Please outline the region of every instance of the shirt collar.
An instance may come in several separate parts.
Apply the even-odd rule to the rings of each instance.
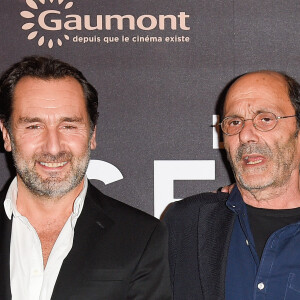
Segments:
[[[16,203],[18,190],[17,177],[15,177],[11,183],[7,192],[6,197],[4,203],[4,207],[6,214],[9,219],[11,219],[13,214],[15,217],[20,216],[21,216],[17,209]],[[81,213],[86,195],[87,192],[88,182],[86,175],[84,178],[84,186],[82,190],[74,202],[72,216],[78,218]]]
[[[17,177],[15,177],[11,183],[8,190],[6,194],[6,197],[4,203],[4,207],[6,214],[9,219],[11,219],[12,215],[12,214],[17,215],[19,214],[16,208],[17,190],[18,192],[17,181]]]
[[[246,206],[243,200],[240,192],[236,185],[235,185],[231,193],[230,194],[228,199],[226,203],[227,207],[235,213],[239,215],[246,212]]]

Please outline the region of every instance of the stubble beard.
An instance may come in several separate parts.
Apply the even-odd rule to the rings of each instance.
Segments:
[[[292,134],[286,144],[283,145],[275,144],[274,149],[272,149],[267,145],[256,144],[242,145],[237,149],[233,160],[228,151],[227,152],[227,156],[233,170],[237,182],[241,188],[251,192],[258,192],[270,187],[275,188],[284,186],[288,181],[295,166],[293,164],[296,146],[296,138],[297,134]],[[258,166],[246,171],[242,168],[242,156],[250,153],[261,154],[267,159],[267,165]],[[257,178],[253,180],[247,180],[247,175],[253,176],[257,175]],[[270,172],[263,176],[263,172],[267,170],[270,165],[272,165]]]
[[[82,181],[86,173],[86,172],[90,158],[90,142],[88,143],[88,147],[84,154],[79,157],[74,157],[71,152],[61,152],[56,155],[52,155],[48,153],[37,154],[33,156],[31,160],[27,161],[22,158],[13,139],[11,139],[12,155],[16,171],[19,176],[25,185],[34,195],[45,198],[54,200],[63,196],[78,186]],[[63,161],[67,161],[71,166],[68,172],[61,178],[57,172],[50,172],[47,178],[43,178],[35,171],[35,166],[39,161],[54,162]]]

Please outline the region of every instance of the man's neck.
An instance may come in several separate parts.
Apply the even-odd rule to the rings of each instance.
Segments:
[[[74,189],[65,195],[59,198],[53,198],[40,197],[34,194],[27,188],[18,176],[18,185],[17,208],[20,214],[26,217],[37,233],[41,243],[44,267],[46,267],[49,256],[58,237],[61,231],[71,214],[72,213],[75,200],[83,189],[84,185],[84,180]]]
[[[31,224],[37,223],[41,223],[49,221],[53,219],[61,218],[65,219],[65,218],[70,216],[72,212],[75,199],[76,199],[82,190],[84,186],[84,180],[74,189],[68,193],[58,198],[42,197],[34,194],[27,188],[18,176],[18,193],[16,205],[19,212],[28,219]]]
[[[275,209],[289,209],[293,208],[300,207],[300,190],[298,178],[296,180],[287,182],[284,186],[276,187],[272,187],[272,186],[261,189],[257,189],[247,190],[244,189],[237,183],[239,189],[243,199],[245,203],[251,206],[260,208]]]

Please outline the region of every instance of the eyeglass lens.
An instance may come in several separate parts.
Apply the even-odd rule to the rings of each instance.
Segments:
[[[275,127],[277,122],[277,118],[273,113],[267,112],[257,114],[253,119],[245,119],[238,117],[229,117],[225,118],[221,124],[222,129],[226,134],[230,135],[234,135],[239,133],[242,129],[244,127],[245,121],[251,120],[253,122],[253,126],[257,129],[261,131],[267,131],[271,130]]]

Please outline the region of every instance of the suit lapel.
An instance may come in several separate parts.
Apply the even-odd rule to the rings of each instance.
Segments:
[[[199,273],[204,299],[225,300],[225,281],[227,257],[230,239],[233,226],[234,214],[225,206],[225,194],[217,193],[218,201],[214,201],[213,203],[207,204],[206,209],[199,210],[198,235],[199,238],[198,243],[198,251]],[[220,205],[220,201],[224,203],[224,205]]]
[[[11,299],[10,278],[10,248],[11,232],[12,222],[8,218],[5,212],[3,204],[4,198],[6,194],[6,191],[1,193],[0,197],[1,201],[0,214],[0,268],[2,276],[0,282],[0,300],[7,300]]]
[[[108,229],[113,223],[113,222],[103,211],[100,206],[96,205],[94,201],[99,199],[102,194],[92,186],[89,184],[84,206],[80,216],[77,221],[75,228],[73,244],[72,248],[68,255],[65,259],[63,263],[57,279],[51,299],[53,300],[68,299],[74,292],[75,288],[80,287],[83,282],[83,274],[81,271],[85,270],[85,265],[88,260],[88,256],[92,254],[93,248],[95,248],[96,239],[97,237],[97,242],[101,242],[101,238],[99,241],[100,232]]]

